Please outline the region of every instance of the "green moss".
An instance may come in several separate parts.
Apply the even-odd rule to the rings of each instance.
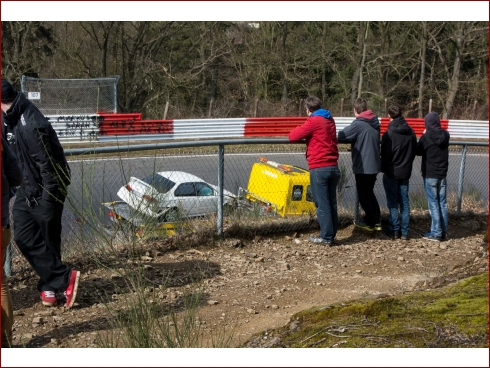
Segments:
[[[488,347],[488,274],[482,274],[461,281],[453,285],[437,290],[411,293],[399,296],[380,299],[361,299],[345,303],[339,303],[321,307],[316,307],[296,314],[292,318],[300,322],[300,327],[292,333],[287,326],[275,332],[282,334],[284,344],[289,347],[386,347]]]

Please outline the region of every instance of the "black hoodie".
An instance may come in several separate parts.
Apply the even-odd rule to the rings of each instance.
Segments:
[[[381,171],[391,178],[398,180],[405,180],[411,177],[413,161],[415,157],[417,145],[417,141],[416,136],[413,130],[408,124],[404,118],[400,116],[391,121],[386,132],[382,135],[381,150]]]
[[[440,121],[438,114],[434,112],[431,112],[425,116],[425,123],[426,131],[421,137],[417,145],[417,155],[422,156],[422,164],[421,168],[423,177],[428,178],[441,179],[447,176],[448,167],[449,149],[448,151],[450,135],[445,129],[441,128]]]

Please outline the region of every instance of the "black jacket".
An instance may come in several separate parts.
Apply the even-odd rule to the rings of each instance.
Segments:
[[[440,126],[440,121],[436,113],[430,112],[425,118],[426,133],[421,136],[417,145],[417,155],[422,156],[422,162],[421,166],[422,176],[425,178],[441,179],[446,178],[448,169],[449,149],[448,151],[450,136],[450,134]]]
[[[20,188],[23,194],[30,199],[41,197],[46,200],[53,201],[57,199],[64,200],[67,186],[70,182],[70,169],[65,157],[63,149],[53,128],[49,122],[42,114],[34,104],[27,100],[23,93],[19,92],[4,117],[5,121],[3,132],[8,142],[18,159],[23,173],[23,181]]]
[[[411,177],[413,161],[416,155],[417,141],[416,136],[413,130],[408,124],[404,118],[400,116],[392,120],[389,125],[387,131],[383,134],[381,144],[381,171],[391,178],[398,180],[405,180]]]
[[[16,157],[10,148],[6,140],[2,136],[2,202],[1,206],[2,220],[2,227],[7,225],[9,222],[9,201],[11,197],[11,187],[19,186],[22,182],[22,177],[23,177],[21,168]]]

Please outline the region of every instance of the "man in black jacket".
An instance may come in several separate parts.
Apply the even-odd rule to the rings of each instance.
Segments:
[[[447,193],[447,176],[449,160],[449,149],[448,151],[450,137],[449,133],[441,127],[439,115],[434,112],[430,112],[425,117],[425,126],[426,128],[417,145],[417,155],[422,156],[422,175],[424,179],[424,186],[428,202],[429,209],[432,221],[430,231],[423,235],[424,239],[439,242],[447,237],[448,218],[446,197]]]
[[[383,185],[385,190],[389,214],[389,228],[385,233],[395,239],[400,238],[404,240],[408,240],[410,214],[409,195],[409,180],[411,176],[413,161],[415,157],[417,144],[416,136],[413,130],[402,116],[402,112],[400,106],[393,105],[388,108],[388,112],[391,121],[386,132],[383,134],[381,144],[381,171],[384,173],[383,178]]]
[[[47,306],[53,306],[57,304],[56,292],[63,291],[66,299],[66,307],[72,307],[76,297],[80,273],[63,264],[61,260],[61,218],[70,178],[69,168],[63,149],[53,128],[49,122],[36,107],[20,92],[15,91],[9,82],[2,80],[1,108],[5,114],[4,135],[19,160],[24,179],[16,194],[12,212],[14,221],[14,239],[19,249],[40,277],[37,287],[41,296],[42,303]]]
[[[357,192],[360,204],[365,213],[364,221],[356,221],[355,226],[368,231],[381,230],[381,219],[380,208],[376,197],[374,193],[374,188],[378,173],[380,172],[380,125],[378,117],[370,110],[368,110],[366,101],[359,97],[354,104],[354,111],[356,118],[351,124],[338,133],[338,143],[351,143],[351,148],[352,160]]]

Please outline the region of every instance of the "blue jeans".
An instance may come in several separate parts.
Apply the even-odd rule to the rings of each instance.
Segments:
[[[337,166],[330,166],[310,170],[310,183],[317,216],[320,227],[320,237],[333,242],[338,229],[337,193],[337,185],[340,178],[340,171]]]
[[[401,180],[393,179],[384,174],[383,177],[383,185],[385,190],[388,208],[390,213],[389,220],[389,229],[392,231],[401,231],[401,235],[408,235],[409,229],[410,214],[409,195],[408,196],[409,188],[409,179]]]
[[[446,178],[441,179],[429,178],[424,178],[424,187],[428,201],[428,205],[432,221],[431,222],[431,234],[436,237],[444,236],[447,234],[448,218],[446,196],[447,183]]]

